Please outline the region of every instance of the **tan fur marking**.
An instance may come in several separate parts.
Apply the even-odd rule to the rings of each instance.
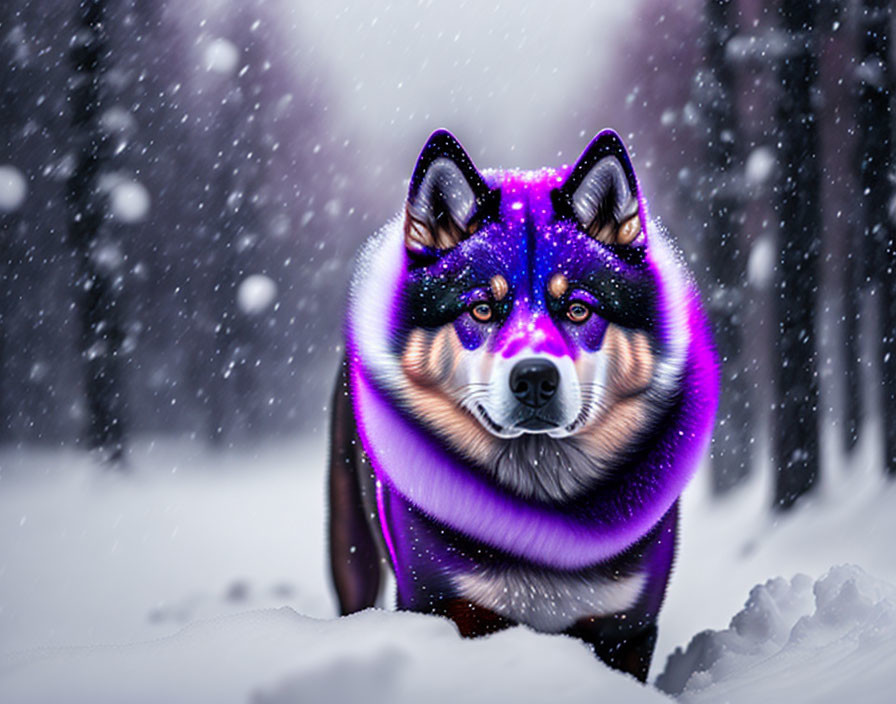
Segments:
[[[621,224],[617,234],[616,240],[618,244],[625,245],[631,244],[638,236],[641,232],[642,228],[640,214],[636,214]]]
[[[445,329],[443,328],[431,339],[428,356],[427,365],[427,369],[430,377],[435,382],[440,382],[444,380],[443,367],[443,355],[446,342],[445,335]]]
[[[464,232],[452,222],[447,228],[437,228],[438,249],[451,249],[464,239]]]
[[[502,301],[509,291],[509,286],[505,278],[501,275],[494,275],[490,282],[492,293],[496,301]]]
[[[609,460],[617,456],[627,448],[642,428],[647,404],[647,400],[639,396],[616,402],[602,414],[592,426],[578,435],[579,442],[593,457]]]
[[[452,328],[445,328],[434,334],[418,330],[411,331],[402,358],[402,367],[409,379],[422,386],[432,386],[445,383],[455,372],[460,345]]]
[[[462,449],[465,454],[476,461],[485,462],[491,456],[495,438],[482,427],[481,423],[436,387],[423,388],[414,384],[405,389],[404,396],[414,414],[427,418],[428,422],[447,436],[453,446]]]
[[[405,246],[412,251],[418,251],[424,248],[447,249],[453,248],[468,235],[476,231],[477,225],[473,222],[466,232],[457,226],[454,222],[450,222],[447,228],[440,227],[432,229],[424,222],[413,217],[406,205],[404,226]]]
[[[433,350],[438,343],[438,357],[434,357],[434,372],[440,383],[446,383],[453,377],[463,348],[453,327],[449,326],[443,328],[438,332],[434,341]]]
[[[613,219],[598,229],[598,224],[596,220],[589,228],[588,233],[591,237],[605,244],[610,244],[627,245],[632,243],[642,231],[642,225],[639,212],[634,214],[619,225]]]
[[[457,404],[451,393],[451,385],[460,357],[464,351],[453,327],[448,326],[435,333],[415,329],[410,334],[401,359],[406,381],[402,389],[402,397],[414,414],[425,418],[474,461],[485,462],[492,456],[496,439],[467,410]],[[491,359],[495,355],[485,355]]]
[[[435,243],[431,232],[423,223],[418,220],[414,219],[406,208],[404,225],[405,245],[409,250],[418,251],[426,247],[433,247]]]
[[[433,384],[428,371],[428,348],[426,344],[426,335],[422,330],[416,329],[411,332],[401,359],[402,366],[407,376],[419,384]]]
[[[599,229],[596,219],[589,229],[588,234],[596,240],[606,244],[615,244],[616,229],[615,222],[608,223]]]
[[[556,273],[550,280],[547,288],[550,295],[555,298],[559,298],[567,291],[569,284],[566,276],[561,273]]]
[[[614,329],[613,337],[617,339],[618,350],[610,359],[609,379],[611,390],[615,396],[627,396],[642,390],[648,385],[653,374],[655,363],[649,339],[644,332],[626,332],[615,326],[608,326],[607,333]]]
[[[624,450],[643,428],[649,404],[644,394],[652,377],[656,361],[653,356],[648,335],[639,331],[629,331],[611,324],[606,331],[602,348],[609,357],[607,383],[602,410],[579,435],[579,440],[594,456],[608,460]]]

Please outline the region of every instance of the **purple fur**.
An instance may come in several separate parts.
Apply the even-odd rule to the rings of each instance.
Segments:
[[[351,382],[360,437],[380,482],[432,518],[493,547],[542,565],[568,569],[584,567],[617,555],[646,535],[672,506],[691,477],[709,440],[717,401],[717,370],[704,319],[695,305],[690,312],[697,339],[690,350],[684,387],[688,389],[682,402],[681,424],[668,427],[641,463],[625,472],[622,478],[591,493],[588,503],[573,515],[563,507],[540,506],[501,491],[473,469],[446,452],[411,421],[401,415],[383,394],[372,387],[356,357],[351,355]],[[401,526],[392,526],[393,531],[401,533]]]
[[[585,567],[618,554],[642,538],[667,513],[691,477],[710,437],[717,402],[718,374],[711,340],[695,291],[689,291],[688,323],[691,331],[679,417],[659,434],[659,438],[635,465],[620,473],[617,479],[596,489],[573,513],[564,506],[540,505],[502,491],[475,469],[448,452],[414,421],[397,410],[369,375],[355,339],[355,326],[349,318],[347,332],[351,384],[360,437],[380,482],[432,518],[475,540],[536,563],[566,569]],[[545,295],[547,280],[560,264],[574,276],[586,265],[580,254],[584,249],[595,260],[636,275],[630,266],[568,223],[553,222],[549,193],[564,177],[563,173],[547,169],[537,172],[505,172],[490,176],[491,185],[500,185],[502,195],[501,218],[434,264],[435,273],[450,274],[466,267],[482,267],[505,272],[513,288],[529,293],[514,303],[540,316],[552,330],[547,351],[557,356],[574,355],[579,346],[590,351],[600,346],[606,325],[597,315],[589,327],[562,330],[547,318]],[[460,339],[469,350],[481,344],[475,326],[465,321],[454,324]],[[406,268],[392,285],[398,291],[408,274]],[[513,315],[501,335],[514,335]],[[402,526],[393,524],[392,531],[400,534]]]
[[[346,366],[335,391],[331,462],[331,565],[342,614],[374,605],[384,558],[395,571],[398,607],[450,616],[464,635],[479,635],[516,623],[583,638],[605,662],[645,680],[655,640],[656,622],[674,560],[679,498],[709,443],[718,399],[719,373],[708,325],[694,284],[650,219],[626,151],[615,132],[600,133],[572,168],[479,173],[452,135],[438,130],[425,145],[411,180],[405,222],[395,220],[370,241],[359,261],[346,323]]]

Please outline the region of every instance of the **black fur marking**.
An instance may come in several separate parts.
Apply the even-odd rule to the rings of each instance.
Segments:
[[[558,320],[565,320],[565,313],[573,294],[577,289],[587,291],[595,297],[597,303],[594,307],[595,313],[609,322],[630,329],[640,329],[650,333],[655,331],[657,318],[658,292],[657,282],[649,269],[638,267],[626,267],[629,271],[624,274],[613,271],[607,267],[599,267],[580,279],[570,278],[568,289],[560,298],[547,297],[547,306],[553,317]]]
[[[640,329],[653,333],[656,325],[657,287],[655,279],[645,271],[635,278],[629,278],[622,280],[611,272],[604,270],[597,270],[583,282],[583,288],[592,292],[598,300],[597,313],[608,321],[630,329]]]
[[[456,139],[447,130],[437,130],[432,134],[419,155],[415,169],[410,182],[408,200],[412,201],[416,199],[421,184],[430,166],[439,158],[446,158],[451,160],[460,170],[471,187],[476,197],[478,208],[482,208],[490,196],[491,191],[484,179],[475,167],[466,152]]]
[[[403,300],[400,309],[405,312],[404,322],[407,332],[416,327],[432,329],[449,324],[467,311],[469,307],[464,298],[464,294],[475,289],[481,289],[485,291],[494,315],[488,324],[500,325],[509,315],[513,300],[512,295],[507,295],[500,301],[495,300],[491,292],[490,277],[475,271],[470,267],[463,267],[460,271],[436,274],[420,269],[410,272],[403,294]]]
[[[414,211],[419,209],[415,206],[421,197],[427,198],[426,204],[431,220],[421,225],[425,227],[454,233],[453,240],[460,241],[474,233],[487,223],[497,219],[500,205],[500,189],[490,188],[463,148],[451,134],[444,130],[437,130],[430,137],[419,156],[409,186],[408,203]],[[447,159],[457,168],[473,195],[474,203],[472,212],[465,222],[458,222],[449,204],[447,194],[436,188],[433,193],[421,194],[421,188],[431,167],[440,159]],[[411,268],[430,265],[452,247],[426,247],[416,250],[409,250]]]

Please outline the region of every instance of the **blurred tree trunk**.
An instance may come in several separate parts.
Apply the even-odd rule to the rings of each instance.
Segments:
[[[884,333],[881,352],[883,383],[883,425],[885,433],[884,448],[885,471],[892,477],[896,477],[896,272],[894,272],[894,261],[896,261],[896,245],[890,227],[885,254],[875,260],[881,272],[880,294],[882,327]]]
[[[814,85],[818,75],[817,49],[815,35],[818,0],[781,0],[779,11],[787,43],[778,67],[781,92],[778,114],[779,159],[781,171],[778,208],[779,224],[779,264],[776,282],[776,303],[778,324],[778,369],[776,381],[776,402],[773,420],[774,460],[776,470],[775,507],[782,510],[790,507],[816,484],[819,471],[818,409],[819,405],[816,341],[816,301],[821,229],[819,142]]]
[[[110,144],[99,123],[103,105],[105,65],[108,59],[105,16],[106,4],[101,0],[84,0],[77,5],[75,33],[70,53],[73,72],[70,82],[70,99],[76,162],[74,170],[67,182],[66,198],[69,209],[69,238],[77,256],[76,304],[81,326],[81,352],[84,365],[88,420],[87,443],[90,448],[100,450],[107,461],[117,462],[123,457],[125,432],[123,410],[124,402],[119,355],[123,334],[119,301],[120,277],[116,264],[120,259],[115,243],[103,236],[102,229],[106,213],[105,196],[99,191],[101,170],[109,157]]]
[[[0,211],[0,296],[0,443],[11,437],[11,421],[14,410],[10,403],[15,394],[11,390],[13,382],[11,374],[12,347],[10,334],[14,309],[13,303],[15,292],[12,285],[15,262],[18,258],[18,231],[22,223],[20,210],[16,208],[11,212]],[[18,89],[22,80],[22,67],[14,61],[15,51],[12,41],[15,9],[4,4],[0,9],[0,27],[6,36],[0,36],[0,58],[5,69],[0,75],[0,133],[0,165],[13,163],[13,147],[23,120],[22,101]]]
[[[217,228],[213,236],[219,255],[210,298],[212,309],[214,351],[209,398],[210,439],[213,445],[221,446],[227,438],[233,439],[236,417],[239,413],[239,400],[235,391],[237,377],[242,373],[239,357],[240,349],[236,310],[237,288],[239,283],[238,224],[230,207],[229,198],[235,187],[233,171],[239,168],[234,162],[234,142],[239,142],[238,119],[241,93],[233,88],[222,102],[218,127],[222,146],[213,183],[215,191],[211,201],[214,205],[213,215]]]
[[[864,253],[862,227],[850,221],[847,225],[847,236],[849,240],[849,251],[845,260],[843,273],[844,281],[843,310],[843,351],[844,357],[843,394],[844,443],[847,451],[852,451],[857,443],[863,419],[863,402],[861,366],[860,321],[862,302],[862,293],[865,288],[865,275],[863,270]]]
[[[240,301],[240,287],[256,265],[256,255],[262,236],[261,209],[265,202],[264,185],[270,181],[265,172],[265,158],[272,150],[270,135],[265,132],[264,114],[268,102],[259,98],[269,49],[253,27],[259,15],[261,2],[245,2],[234,9],[226,35],[238,53],[240,69],[223,77],[221,101],[215,106],[215,138],[220,144],[214,179],[213,211],[220,254],[216,263],[215,290],[211,303],[215,325],[214,376],[209,401],[213,444],[254,437],[261,429],[261,388],[257,366],[260,322]]]
[[[10,423],[12,411],[9,405],[11,395],[9,390],[11,385],[9,380],[11,349],[9,334],[12,318],[12,278],[14,254],[14,243],[19,217],[17,212],[7,213],[0,210],[0,281],[3,285],[0,289],[0,443],[6,441],[10,435]],[[0,164],[7,164],[7,154],[12,135],[14,122],[5,120],[0,123],[0,133],[4,142],[0,145]],[[11,88],[11,80],[7,86],[0,85],[0,113],[6,115],[8,110],[14,104],[15,95]],[[0,13],[0,22],[4,19]]]
[[[735,74],[726,56],[726,45],[735,32],[732,14],[737,9],[734,0],[707,0],[704,45],[705,69],[703,73],[704,111],[707,127],[707,165],[709,172],[709,225],[705,240],[705,254],[714,280],[708,299],[717,344],[722,360],[722,391],[713,442],[712,476],[714,493],[722,494],[741,482],[749,474],[752,421],[743,356],[742,324],[745,260],[740,238],[742,175],[736,166],[743,160],[736,158],[739,144],[737,119]]]
[[[249,409],[255,400],[248,355],[250,344],[247,326],[238,306],[238,289],[245,275],[243,259],[253,240],[248,230],[251,207],[248,190],[251,186],[245,178],[252,146],[247,123],[250,108],[247,104],[245,91],[237,78],[230,78],[234,83],[229,86],[219,106],[217,131],[222,145],[215,168],[213,203],[217,229],[214,235],[219,255],[211,299],[214,324],[214,358],[209,404],[212,444],[219,446],[246,429]]]
[[[14,248],[20,218],[18,212],[6,213],[0,212],[0,281],[3,285],[0,289],[0,444],[11,437],[11,421],[14,410],[11,406],[13,395],[10,391],[13,381],[10,375],[12,340],[9,334],[12,324],[13,303],[12,276],[14,261],[18,258]]]
[[[893,234],[894,229],[889,212],[890,203],[894,195],[891,170],[892,164],[890,46],[891,3],[887,0],[862,0],[859,18],[860,46],[858,71],[859,89],[858,123],[860,188],[862,192],[862,240],[855,243],[854,252],[864,254],[869,269],[866,273],[878,291],[879,321],[882,332],[878,357],[883,389],[884,448],[885,466],[889,474],[896,474],[896,351],[894,341],[896,318],[894,314]],[[855,384],[853,393],[858,393],[859,384]]]

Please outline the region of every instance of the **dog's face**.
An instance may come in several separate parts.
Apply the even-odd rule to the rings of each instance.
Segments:
[[[404,223],[406,267],[395,308],[393,352],[400,360],[401,378],[392,389],[400,403],[453,450],[491,472],[515,492],[545,500],[569,499],[606,477],[649,431],[674,391],[675,365],[668,360],[671,333],[658,272],[650,257],[645,212],[628,155],[615,132],[600,133],[572,169],[480,174],[451,134],[437,131],[423,149],[411,182]]]

